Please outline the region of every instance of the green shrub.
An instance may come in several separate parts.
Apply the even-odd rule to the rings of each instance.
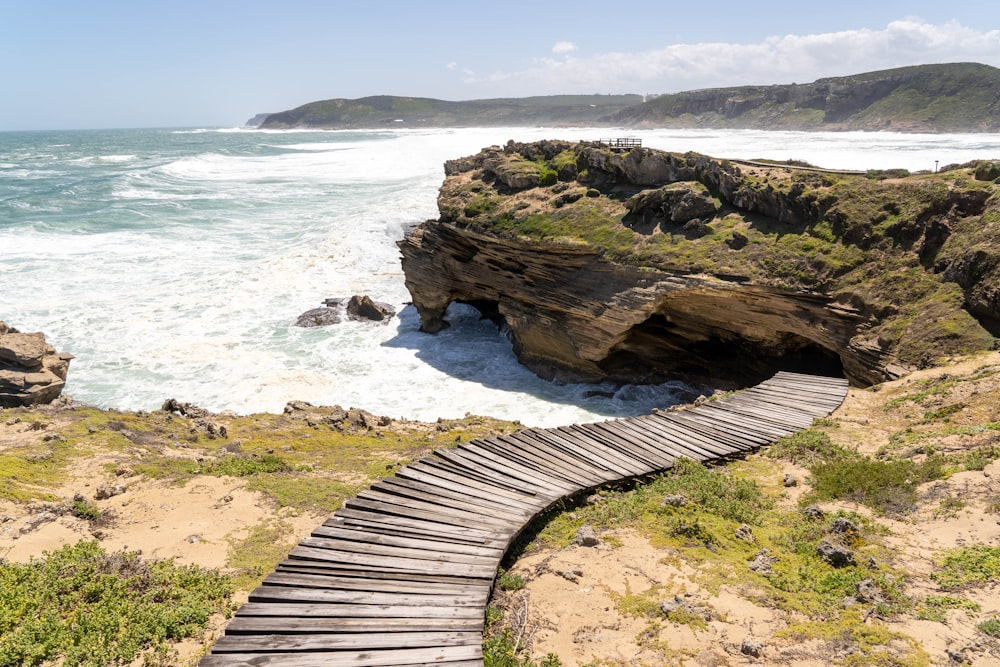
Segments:
[[[538,184],[541,187],[547,187],[556,184],[558,180],[558,173],[554,170],[548,169],[544,169],[539,173]]]
[[[979,631],[990,636],[1000,638],[1000,618],[996,618],[989,619],[980,623],[976,626]]]
[[[840,460],[858,458],[857,454],[833,443],[827,434],[810,428],[782,438],[773,443],[767,450],[767,456],[774,458],[783,458],[800,465],[808,466]]]
[[[941,561],[941,570],[931,574],[931,578],[939,584],[943,589],[954,589],[973,584],[979,584],[994,580],[1000,577],[1000,547],[992,547],[984,545],[977,545],[949,550]]]
[[[249,456],[231,455],[202,465],[202,472],[209,475],[222,476],[246,477],[261,474],[283,472],[290,472],[294,470],[293,466],[280,457],[270,454]]]
[[[104,517],[103,512],[95,505],[85,500],[73,500],[70,506],[71,513],[78,518],[84,519],[90,521],[98,521]]]
[[[497,209],[498,205],[495,199],[485,196],[480,195],[473,198],[464,208],[464,213],[466,217],[476,217],[480,215],[492,213]]]
[[[170,649],[167,643],[202,633],[212,614],[231,611],[231,579],[217,572],[203,570],[195,566],[178,566],[169,561],[142,561],[137,552],[105,553],[96,541],[82,541],[25,563],[0,563],[0,665],[35,666],[54,662],[69,667],[79,666],[110,667],[130,664],[146,651],[163,656]]]
[[[812,496],[821,500],[843,499],[861,503],[885,514],[904,514],[913,510],[917,499],[917,486],[922,483],[942,478],[946,475],[940,456],[933,456],[918,464],[910,460],[877,461],[867,457],[850,460],[839,460],[812,466]]]
[[[525,587],[526,583],[523,577],[519,574],[508,572],[504,572],[499,576],[497,584],[500,589],[506,591],[514,591],[523,589]]]

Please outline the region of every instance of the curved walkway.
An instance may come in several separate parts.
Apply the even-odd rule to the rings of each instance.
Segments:
[[[532,518],[565,497],[611,482],[668,469],[679,456],[705,461],[751,450],[809,426],[815,418],[828,415],[841,404],[847,392],[847,380],[780,373],[754,388],[692,408],[597,423],[545,429],[527,429],[512,434],[474,440],[414,462],[350,500],[300,544],[250,596],[200,667],[266,666],[271,667],[358,667],[415,666],[482,667],[482,639],[485,609],[500,560],[515,536]]]

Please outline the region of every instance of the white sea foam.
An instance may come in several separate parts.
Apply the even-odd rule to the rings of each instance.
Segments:
[[[436,198],[445,160],[474,153],[486,145],[545,138],[588,139],[618,135],[641,136],[645,145],[678,151],[695,150],[724,157],[799,159],[821,166],[858,169],[900,167],[918,169],[1000,155],[1000,137],[993,135],[921,135],[557,129],[485,129],[354,132],[251,131],[235,130],[121,132],[87,153],[79,141],[66,142],[72,158],[111,157],[65,168],[69,154],[18,147],[3,156],[6,169],[0,173],[0,202],[10,219],[0,225],[0,316],[17,327],[44,331],[57,348],[75,353],[67,391],[81,400],[125,409],[154,408],[171,396],[218,410],[279,411],[287,400],[359,406],[377,413],[425,419],[486,413],[543,426],[637,412],[668,403],[675,387],[600,387],[599,395],[587,395],[594,387],[543,382],[515,362],[509,342],[471,308],[454,306],[451,328],[435,336],[421,334],[403,282],[396,243],[406,226],[436,216]],[[394,305],[401,315],[386,326],[350,322],[306,330],[292,326],[297,315],[328,297],[365,293]],[[35,179],[9,178],[23,166]]]

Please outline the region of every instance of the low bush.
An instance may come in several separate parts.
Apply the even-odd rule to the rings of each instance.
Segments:
[[[24,563],[0,563],[0,665],[35,666],[45,664],[103,667],[127,666],[144,653],[168,660],[170,642],[201,634],[213,613],[231,612],[232,583],[226,575],[192,566],[178,566],[169,561],[142,561],[137,552],[106,553],[96,541],[82,541]]]
[[[884,514],[899,515],[912,512],[917,500],[917,488],[920,484],[945,477],[946,473],[941,456],[932,456],[919,463],[909,460],[878,461],[867,457],[822,463],[812,467],[812,497],[819,500],[842,499],[862,503]]]

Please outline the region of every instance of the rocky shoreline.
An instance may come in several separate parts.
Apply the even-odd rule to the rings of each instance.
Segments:
[[[993,349],[1000,312],[1000,234],[997,223],[997,187],[980,165],[949,166],[947,174],[829,174],[790,165],[736,165],[723,159],[638,148],[622,153],[599,144],[550,141],[488,148],[476,155],[448,162],[439,200],[440,217],[412,230],[400,243],[406,282],[426,332],[445,327],[444,312],[451,301],[470,303],[509,328],[519,360],[543,377],[562,380],[651,382],[678,375],[746,387],[780,369],[845,374],[858,387],[897,378],[945,353]]]

